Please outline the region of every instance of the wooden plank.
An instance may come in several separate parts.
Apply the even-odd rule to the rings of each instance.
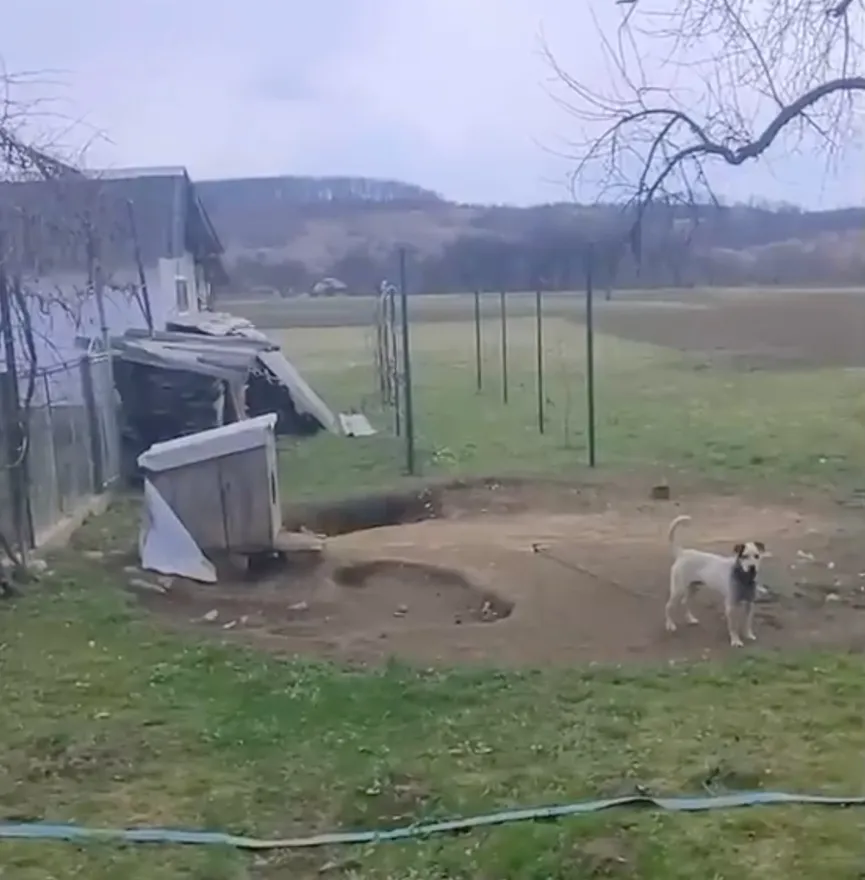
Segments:
[[[211,460],[152,475],[150,480],[187,529],[202,551],[225,548],[226,544],[226,533],[218,461]]]
[[[220,478],[222,486],[228,545],[233,552],[271,550],[276,534],[272,502],[274,487],[270,475],[265,448],[262,447],[225,457],[220,460]]]

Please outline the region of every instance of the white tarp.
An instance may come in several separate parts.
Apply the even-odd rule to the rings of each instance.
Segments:
[[[162,574],[179,576],[206,583],[215,583],[217,579],[215,567],[204,555],[188,531],[169,505],[151,482],[145,478],[143,514],[139,542],[139,551],[142,568]]]

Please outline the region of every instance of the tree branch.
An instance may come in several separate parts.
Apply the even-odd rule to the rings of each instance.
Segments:
[[[695,204],[713,198],[708,171],[709,159],[735,167],[760,158],[781,138],[792,149],[791,137],[808,138],[807,148],[815,155],[821,148],[830,156],[851,138],[851,129],[862,124],[852,107],[865,88],[865,0],[765,0],[757,5],[749,0],[678,0],[665,11],[634,0],[622,14],[616,39],[599,34],[608,73],[603,92],[565,70],[545,46],[546,56],[565,94],[553,96],[584,131],[567,155],[573,160],[572,191],[579,202],[579,188],[594,190],[594,199],[614,197],[627,210],[626,235],[637,249],[641,227],[652,202]]]

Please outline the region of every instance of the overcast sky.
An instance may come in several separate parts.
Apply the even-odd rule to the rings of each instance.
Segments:
[[[360,175],[401,179],[428,187],[459,201],[526,203],[566,199],[567,162],[555,154],[577,126],[548,95],[545,85],[552,75],[538,48],[541,28],[563,66],[585,80],[601,84],[606,74],[590,7],[601,27],[612,27],[622,9],[609,0],[218,0],[24,0],[4,5],[0,51],[8,70],[51,70],[61,85],[44,87],[63,99],[57,109],[107,136],[89,149],[89,166],[186,165],[195,179],[279,174]],[[782,148],[767,162],[714,177],[728,198],[766,197],[819,207],[865,202],[864,155],[852,153],[839,170],[827,174],[823,157],[785,156]]]

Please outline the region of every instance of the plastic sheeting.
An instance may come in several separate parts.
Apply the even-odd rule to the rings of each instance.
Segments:
[[[143,518],[139,539],[139,551],[142,568],[162,574],[179,576],[206,583],[214,583],[218,580],[215,567],[204,555],[189,532],[150,480],[144,479],[144,491]]]

